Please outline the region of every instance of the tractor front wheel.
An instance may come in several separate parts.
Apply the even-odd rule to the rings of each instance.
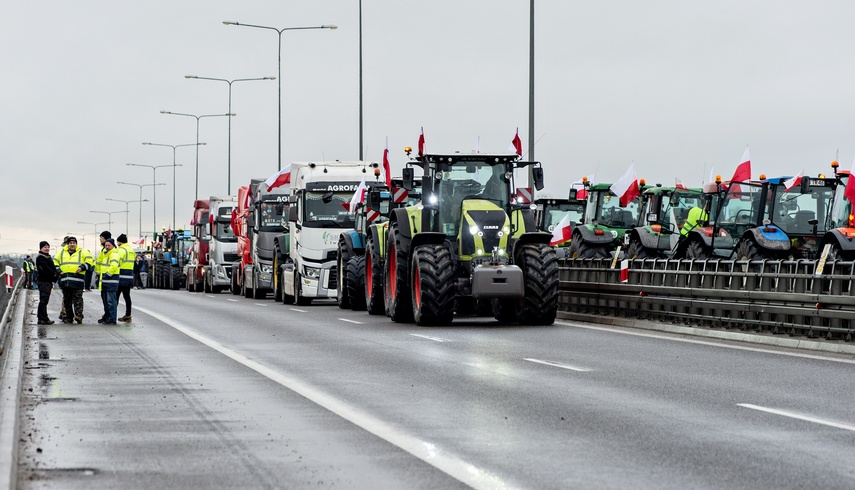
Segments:
[[[554,249],[547,244],[537,243],[528,243],[520,246],[516,256],[516,264],[523,269],[525,295],[518,311],[517,317],[521,323],[533,325],[552,325],[557,315],[559,291],[559,276],[558,259]]]
[[[453,319],[454,303],[454,290],[453,265],[450,251],[444,245],[424,245],[419,247],[414,251],[411,265],[412,271],[412,284],[411,289],[412,295],[413,317],[418,325],[446,325],[451,323]]]
[[[366,299],[364,288],[365,286],[365,255],[358,255],[353,257],[347,262],[346,274],[346,286],[347,294],[350,300],[351,309],[355,311],[361,311],[366,309],[365,299]]]
[[[364,257],[365,295],[366,308],[369,314],[376,315],[384,313],[383,292],[383,269],[374,240],[368,240]]]

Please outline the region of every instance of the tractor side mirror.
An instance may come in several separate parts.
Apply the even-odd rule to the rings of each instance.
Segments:
[[[536,167],[532,169],[532,175],[535,189],[539,191],[544,188],[544,180],[543,169],[540,167]]]
[[[381,193],[379,190],[375,190],[370,193],[369,198],[369,207],[375,210],[379,210],[381,206]]]
[[[403,178],[403,188],[409,191],[414,190],[414,169],[411,167],[405,167],[402,174]]]
[[[802,177],[800,184],[800,192],[801,194],[805,194],[810,193],[810,178],[806,177]]]

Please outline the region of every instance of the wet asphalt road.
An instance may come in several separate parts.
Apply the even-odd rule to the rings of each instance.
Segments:
[[[87,293],[85,325],[27,326],[19,488],[459,488],[628,488],[851,488],[855,477],[855,360],[848,358],[569,323],[545,327],[507,327],[485,319],[458,322],[452,327],[422,328],[339,308],[332,303],[298,307],[236,296],[136,289],[134,323],[110,327],[95,325],[97,293]]]

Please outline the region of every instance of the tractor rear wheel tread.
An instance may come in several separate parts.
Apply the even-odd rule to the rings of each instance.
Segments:
[[[366,308],[369,314],[378,315],[384,313],[383,294],[383,266],[376,249],[377,248],[374,240],[368,240],[365,253],[365,296]],[[369,291],[369,278],[371,278]]]
[[[554,249],[547,244],[535,243],[520,245],[517,255],[517,264],[523,269],[525,295],[517,316],[521,323],[536,325],[552,325],[557,315],[559,291],[559,270],[558,259]]]
[[[361,311],[366,309],[365,300],[365,256],[358,255],[353,257],[347,262],[345,283],[348,296],[350,300],[350,306],[353,311]]]
[[[418,325],[446,325],[451,323],[453,319],[454,301],[454,288],[453,265],[450,251],[444,245],[424,245],[419,247],[414,251],[412,260],[413,282],[411,288],[414,319]]]
[[[337,270],[337,285],[336,298],[339,309],[349,309],[351,306],[351,302],[347,285],[347,278],[348,264],[351,257],[343,240],[340,240],[338,246],[338,256],[336,264]]]

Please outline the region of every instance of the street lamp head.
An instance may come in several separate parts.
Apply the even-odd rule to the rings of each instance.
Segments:
[[[144,142],[141,144],[146,145],[152,145],[152,143],[150,142]]]
[[[322,25],[321,28],[326,28],[331,30],[335,30],[339,27],[335,25]]]
[[[274,76],[267,76],[269,77],[264,77],[261,79],[266,80],[276,80],[276,77]]]
[[[171,114],[171,112],[165,110],[161,110],[160,113],[163,114]]]
[[[223,24],[226,25],[241,25],[237,22],[233,21],[223,21]]]

